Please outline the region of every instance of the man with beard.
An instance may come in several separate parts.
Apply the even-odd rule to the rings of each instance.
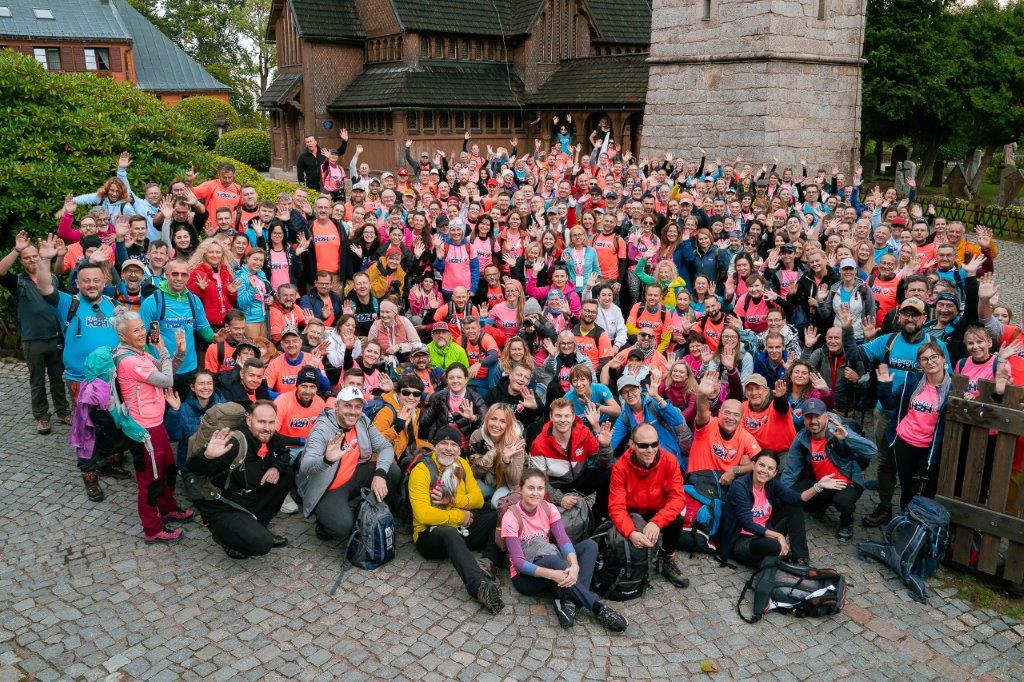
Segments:
[[[647,329],[642,329],[638,331],[636,343],[623,349],[601,369],[601,382],[610,386],[612,381],[617,379],[626,363],[631,351],[639,351],[643,356],[643,363],[650,371],[657,370],[663,375],[667,373],[668,365],[666,357],[657,350],[657,340],[653,332]]]
[[[111,296],[113,300],[134,312],[138,311],[144,296],[143,285],[145,278],[145,267],[141,260],[131,258],[124,261],[121,266],[121,277],[117,285],[108,289],[112,289]]]
[[[737,477],[753,470],[752,458],[762,449],[757,441],[742,425],[742,404],[733,398],[722,403],[718,417],[711,417],[711,400],[719,396],[720,390],[720,378],[717,372],[712,370],[705,373],[698,387],[695,420],[694,439],[690,454],[687,473],[710,470],[721,472],[720,481],[722,485],[728,485]]]
[[[577,343],[577,349],[585,354],[589,358],[593,368],[598,368],[602,362],[613,354],[612,344],[606,331],[596,324],[599,305],[597,300],[589,299],[581,304],[580,321],[572,331]]]
[[[294,327],[287,327],[282,331],[280,345],[283,352],[271,359],[267,364],[265,377],[268,388],[275,393],[282,393],[294,390],[299,372],[305,368],[311,368],[317,373],[320,391],[326,391],[330,390],[330,382],[327,377],[324,369],[320,352],[305,353],[302,349],[302,338],[298,330]]]
[[[233,369],[229,372],[216,375],[219,384],[218,389],[227,401],[236,402],[248,408],[258,400],[270,400],[270,395],[264,377],[267,365],[257,357],[251,357]],[[249,342],[242,342],[235,350],[236,364],[239,351],[245,348],[250,348],[256,351],[256,347]]]
[[[779,452],[787,450],[796,435],[788,397],[788,390],[785,381],[781,379],[774,381],[774,391],[769,391],[767,379],[759,374],[752,374],[747,379],[744,386],[746,400],[742,405],[742,425],[755,439],[762,448]]]
[[[290,464],[294,468],[318,417],[324,410],[325,402],[317,393],[319,386],[319,378],[317,373],[312,367],[302,367],[296,378],[295,390],[282,393],[273,401],[277,409],[276,430],[290,452]],[[299,509],[290,493],[282,504],[281,512],[290,515],[296,513]]]
[[[222,546],[229,557],[239,559],[265,555],[273,548],[285,547],[288,538],[273,533],[268,529],[269,522],[278,512],[294,481],[294,475],[289,464],[289,452],[276,432],[277,411],[273,402],[259,399],[250,407],[245,422],[239,430],[221,429],[216,432],[202,453],[193,453],[189,460],[189,471],[207,479],[221,490],[222,499],[194,501],[216,542]],[[232,468],[244,440],[246,450],[242,464]]]
[[[869,440],[849,430],[840,420],[831,418],[824,403],[820,399],[812,398],[805,402],[802,415],[805,426],[793,441],[781,475],[782,484],[801,492],[813,487],[817,494],[805,504],[805,509],[811,514],[822,514],[830,506],[835,506],[840,515],[837,537],[841,542],[849,541],[853,536],[853,522],[856,503],[863,492],[865,483],[862,471],[877,452],[877,446]],[[827,475],[846,484],[842,489],[823,488],[820,483]]]
[[[205,369],[216,374],[231,371],[235,366],[234,353],[239,344],[246,342],[252,343],[248,336],[244,313],[237,309],[231,309],[225,315],[223,328],[215,335],[215,342],[208,346],[204,356],[203,365]]]
[[[694,328],[703,338],[705,343],[712,352],[716,350],[720,342],[722,333],[727,323],[726,316],[722,310],[720,299],[716,296],[709,296],[705,301],[705,315]]]
[[[653,373],[647,395],[643,394],[639,383],[633,376],[624,376],[620,378],[617,385],[622,408],[613,428],[611,444],[613,451],[642,424],[653,426],[656,430],[662,448],[676,458],[680,466],[685,467],[692,441],[692,435],[679,409],[657,393],[661,376]]]
[[[344,299],[342,311],[346,314],[352,315],[355,319],[357,328],[356,332],[359,337],[366,338],[373,323],[379,316],[379,301],[371,293],[369,276],[364,272],[354,274],[352,289]]]
[[[303,500],[303,512],[306,517],[315,516],[317,537],[324,540],[337,539],[345,540],[351,535],[355,520],[352,502],[358,498],[362,489],[368,486],[378,501],[384,501],[390,491],[396,490],[401,479],[392,444],[386,440],[363,412],[364,401],[363,392],[353,387],[345,387],[338,394],[334,409],[328,409],[318,418],[307,440],[300,464],[298,484]]]
[[[424,383],[423,402],[427,402],[435,392],[444,386],[443,369],[431,367],[429,350],[425,344],[419,343],[414,345],[410,353],[410,360],[405,372],[416,375]]]
[[[531,424],[541,413],[537,395],[530,387],[532,372],[528,366],[521,364],[513,366],[509,375],[501,378],[488,395],[485,402],[489,405],[499,403],[510,405],[518,421],[525,426]]]
[[[859,360],[865,361],[870,371],[880,364],[887,364],[893,377],[893,394],[898,395],[909,372],[917,370],[917,350],[930,339],[923,329],[926,313],[925,302],[918,298],[910,296],[899,306],[897,323],[901,330],[891,334],[880,335],[868,343],[858,344],[853,340],[852,319],[848,306],[840,305],[836,312],[836,316],[843,330],[843,346],[850,365]],[[886,524],[892,517],[892,502],[896,481],[895,461],[892,448],[885,437],[885,431],[889,420],[893,415],[878,404],[874,413],[875,442],[878,447],[877,487],[879,498],[878,506],[861,522],[867,527],[876,527]],[[948,370],[949,357],[944,342],[936,340],[946,356]]]

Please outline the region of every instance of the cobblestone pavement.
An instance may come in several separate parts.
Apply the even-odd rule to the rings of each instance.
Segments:
[[[939,588],[928,606],[913,601],[899,582],[877,564],[857,560],[853,547],[834,540],[835,511],[823,521],[808,520],[813,563],[840,567],[850,582],[845,612],[827,619],[801,619],[772,613],[756,626],[742,622],[733,608],[748,571],[720,569],[707,556],[683,560],[692,587],[678,591],[659,578],[643,599],[621,605],[631,624],[625,635],[611,635],[586,618],[570,631],[560,630],[547,604],[514,594],[506,579],[501,586],[508,608],[491,619],[468,598],[450,565],[424,562],[405,540],[394,563],[373,572],[352,570],[335,598],[327,593],[337,573],[340,547],[316,540],[311,523],[296,517],[278,519],[273,526],[290,539],[289,547],[246,562],[230,561],[197,524],[186,526],[186,540],[174,547],[144,545],[134,507],[132,481],[104,481],[108,499],[97,505],[86,500],[63,426],[49,436],[36,436],[30,414],[24,365],[0,365],[0,606],[0,682],[27,677],[39,679],[189,680],[336,679],[494,680],[509,679],[680,679],[700,674],[700,662],[711,659],[721,669],[718,678],[808,679],[814,677],[922,680],[982,678],[1016,680],[1024,678],[1024,625],[990,611],[976,609]],[[1020,310],[1024,247],[1007,243],[999,260],[1007,286],[1003,297]],[[862,512],[871,505],[870,494],[861,501]]]

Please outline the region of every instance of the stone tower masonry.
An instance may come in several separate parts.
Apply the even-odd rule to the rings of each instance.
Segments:
[[[820,165],[828,169],[833,163],[849,174],[859,155],[861,104],[862,50],[866,0],[653,0],[652,36],[649,61],[650,71],[642,144],[644,155],[661,155],[667,150],[694,159],[701,145],[711,158],[734,159],[737,155],[759,164],[778,155],[781,168],[806,158],[812,174]]]

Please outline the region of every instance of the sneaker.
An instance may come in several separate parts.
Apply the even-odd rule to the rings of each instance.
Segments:
[[[72,415],[68,414],[58,416],[57,421],[58,423],[69,426],[72,425]]]
[[[563,628],[571,628],[575,623],[576,617],[578,613],[578,608],[576,604],[569,599],[556,598],[553,602],[554,609],[559,623]]]
[[[867,516],[863,518],[862,523],[863,527],[873,528],[881,526],[889,522],[892,517],[892,509],[890,504],[879,503],[873,511]]]
[[[330,541],[334,539],[333,537],[320,522],[315,522],[315,534],[317,538],[323,541]]]
[[[683,574],[675,560],[675,553],[671,554],[664,554],[661,559],[661,574],[669,583],[678,588],[685,588],[689,586],[689,580]]]
[[[837,538],[842,542],[846,542],[852,539],[854,533],[853,524],[851,523],[844,526],[839,527],[837,534]]]
[[[194,510],[177,508],[166,514],[162,515],[162,520],[166,523],[170,522],[179,523],[190,523],[194,521]]]
[[[280,548],[285,547],[288,543],[288,539],[284,536],[271,533],[272,537],[272,548]]]
[[[45,418],[37,420],[37,433],[41,435],[48,435],[52,432],[51,423],[50,419]]]
[[[288,494],[281,506],[280,511],[282,514],[289,515],[293,515],[299,511],[299,507],[290,494]]]
[[[480,584],[478,588],[476,597],[477,601],[490,611],[492,615],[498,614],[505,606],[501,598],[499,587],[493,580],[485,579]]]
[[[144,537],[146,544],[160,543],[171,544],[179,542],[183,537],[184,531],[180,528],[172,530],[165,528],[153,535],[146,534]]]
[[[88,499],[94,502],[104,501],[105,495],[99,483],[98,474],[94,471],[90,471],[81,473],[86,490]]]
[[[121,480],[125,480],[133,478],[132,474],[122,467],[118,465],[105,465],[98,468],[99,474],[105,477]]]
[[[628,620],[623,616],[609,607],[603,604],[595,605],[594,617],[601,625],[613,632],[624,632],[628,626]]]

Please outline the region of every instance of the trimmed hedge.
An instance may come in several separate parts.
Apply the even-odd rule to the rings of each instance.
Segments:
[[[271,144],[269,132],[262,130],[250,128],[240,128],[226,133],[217,140],[215,147],[216,153],[237,159],[260,171],[269,170],[271,158]]]
[[[185,120],[188,124],[198,132],[200,141],[208,149],[213,150],[218,139],[216,121],[218,115],[223,115],[226,121],[226,130],[232,130],[240,127],[240,118],[238,113],[231,104],[209,96],[192,96],[182,100],[173,107]]]

